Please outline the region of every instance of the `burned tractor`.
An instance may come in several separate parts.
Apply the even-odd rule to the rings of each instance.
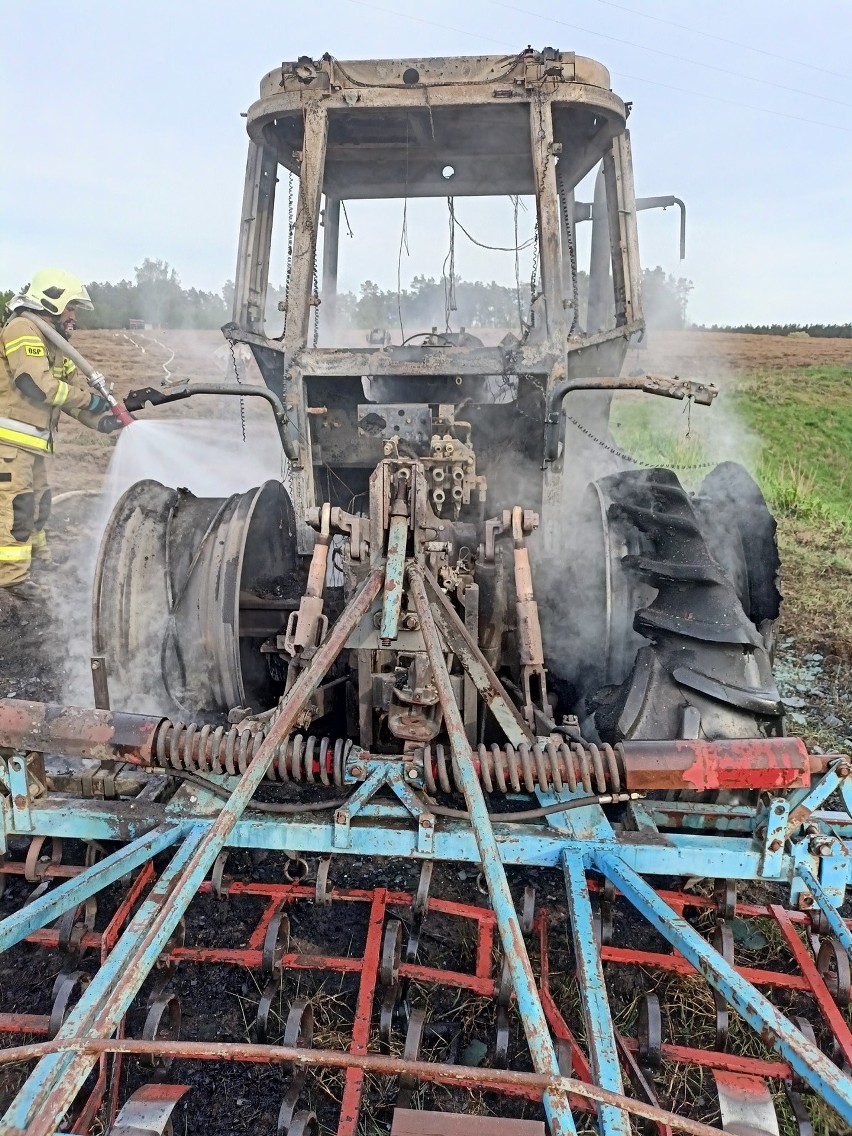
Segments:
[[[612,904],[635,908],[675,953],[623,950],[620,962],[701,972],[716,999],[718,1050],[665,1046],[667,1059],[713,1071],[723,1126],[774,1112],[770,1084],[783,1081],[801,1120],[801,1092],[812,1090],[852,1121],[852,1080],[818,1047],[812,1026],[791,1023],[774,1005],[734,962],[730,923],[737,911],[737,880],[784,882],[794,906],[754,909],[777,920],[840,1058],[852,1059],[852,1035],[837,1006],[847,992],[851,932],[839,913],[848,874],[849,815],[819,811],[836,790],[849,808],[849,761],[812,753],[784,732],[783,709],[770,666],[779,601],[774,521],[748,472],[725,462],[688,493],[672,469],[642,467],[616,446],[608,421],[613,394],[627,390],[711,406],[713,385],[655,374],[621,375],[627,348],[644,337],[636,212],[684,204],[674,197],[635,198],[627,114],[602,65],[569,52],[525,50],[513,57],[344,62],[303,58],[269,72],[247,117],[249,147],[232,323],[223,329],[229,343],[250,348],[264,386],[234,382],[131,395],[129,409],[209,392],[269,402],[288,462],[288,477],[224,499],[207,499],[145,480],[119,500],[102,540],[93,597],[96,709],[5,702],[0,708],[7,834],[126,843],[0,924],[3,947],[59,920],[85,939],[86,901],[136,868],[149,883],[71,1011],[69,984],[35,1069],[7,1112],[7,1130],[50,1133],[79,1101],[90,1071],[109,1054],[147,1054],[149,1060],[273,1061],[289,1072],[278,1132],[316,1131],[305,1071],[324,1065],[348,1070],[336,1131],[351,1134],[369,1110],[364,1075],[399,1078],[393,1131],[404,1132],[415,1087],[431,1082],[539,1101],[551,1133],[574,1133],[576,1109],[595,1109],[601,1133],[628,1133],[632,1114],[695,1133],[712,1130],[660,1107],[651,1070],[662,1049],[659,1003],[651,987],[642,996],[636,1039],[622,1037],[611,1018],[602,961],[612,962]],[[341,203],[361,199],[450,198],[526,194],[535,204],[538,273],[523,326],[492,346],[465,329],[427,327],[399,341],[381,328],[363,346],[335,345]],[[276,992],[286,968],[310,969],[310,956],[289,950],[286,917],[300,902],[371,904],[349,1049],[311,1049],[310,1004],[294,999],[280,1045],[269,1045],[270,992],[263,992],[254,1043],[181,1040],[173,993],[155,983],[142,1039],[115,1037],[154,964],[234,960],[186,943],[181,920],[196,894],[239,895],[241,881],[222,882],[229,847],[286,852],[296,874],[273,884],[249,884],[269,905],[239,963],[261,969]],[[486,1069],[421,1058],[425,1037],[444,1037],[411,984],[447,981],[421,961],[421,930],[436,911],[475,921],[480,938],[475,973],[450,980],[497,999],[497,1041]],[[506,868],[558,869],[564,874],[570,946],[584,1021],[568,1021],[548,988],[548,921],[527,886],[519,914]],[[281,335],[266,329],[276,186],[284,176],[298,179]],[[331,856],[422,865],[412,892],[331,890]],[[163,1129],[184,1088],[160,1080],[120,1103],[112,1094],[106,1126]],[[689,896],[655,891],[643,877],[715,877],[713,945],[682,917]],[[476,865],[485,901],[453,902],[430,892],[435,862]],[[729,1004],[778,1056],[774,1061],[723,1054]],[[509,1008],[515,1004],[529,1051],[509,1070]],[[578,226],[591,224],[587,302],[580,303]],[[794,926],[804,921],[818,940],[812,960]],[[597,169],[592,202],[577,200],[578,185]],[[151,860],[171,847],[174,856],[157,877]],[[503,954],[495,972],[490,945],[496,933]],[[323,956],[316,969],[354,968]],[[371,1046],[375,1003],[381,1053]]]

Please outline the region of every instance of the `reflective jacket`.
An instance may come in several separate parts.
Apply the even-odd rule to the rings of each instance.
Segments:
[[[87,412],[92,400],[91,392],[81,383],[76,366],[61,353],[60,349],[44,341],[34,323],[24,314],[13,315],[0,330],[0,447],[11,447],[34,453],[44,454],[53,450],[53,434],[61,410],[89,425],[90,416]]]

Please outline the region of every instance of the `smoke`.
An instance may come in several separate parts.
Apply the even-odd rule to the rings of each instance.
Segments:
[[[606,416],[604,397],[582,393],[567,396],[562,407],[566,417],[561,479],[551,470],[550,518],[530,540],[550,684],[582,713],[582,695],[609,683],[621,683],[630,672],[637,649],[645,642],[633,629],[634,613],[654,601],[655,588],[622,565],[622,557],[639,551],[640,536],[608,516],[609,490],[605,479],[601,498],[586,486],[610,475],[660,466],[674,470],[687,493],[698,494],[712,471],[710,496],[695,502],[708,550],[729,576],[755,624],[777,615],[771,522],[761,504],[756,488],[727,463],[738,463],[756,475],[762,443],[741,419],[737,402],[740,379],[731,363],[715,350],[717,339],[702,333],[680,332],[652,334],[649,348],[629,351],[622,370],[624,374],[656,373],[714,383],[721,391],[710,408],[640,393],[616,393]],[[518,491],[529,490],[529,477],[519,480]]]

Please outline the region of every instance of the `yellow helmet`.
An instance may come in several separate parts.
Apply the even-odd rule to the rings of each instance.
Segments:
[[[73,303],[82,308],[93,310],[93,305],[87,290],[79,278],[61,269],[55,268],[48,268],[37,271],[22,295],[27,305],[43,310],[54,316],[61,314],[69,304]]]

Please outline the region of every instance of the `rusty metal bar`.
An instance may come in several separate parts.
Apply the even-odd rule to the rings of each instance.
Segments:
[[[104,1039],[94,1038],[57,1039],[51,1042],[34,1043],[0,1050],[0,1065],[15,1064],[65,1052],[90,1054],[113,1053],[136,1056],[147,1055],[188,1060],[231,1060],[273,1065],[289,1064],[307,1068],[317,1067],[361,1070],[366,1074],[382,1076],[409,1076],[425,1081],[449,1084],[469,1081],[470,1071],[463,1066],[415,1061],[375,1054],[355,1054],[338,1051],[240,1043],[185,1041],[151,1041],[121,1038]],[[641,1118],[668,1125],[691,1136],[720,1136],[719,1129],[569,1077],[516,1071],[477,1068],[477,1079],[483,1088],[498,1091],[509,1086],[529,1089],[543,1095],[555,1092],[575,1094],[595,1102],[621,1109]],[[24,1130],[5,1128],[3,1136],[23,1136]]]
[[[530,129],[532,161],[537,211],[542,288],[545,299],[546,326],[548,335],[563,344],[566,338],[566,322],[563,304],[563,281],[560,236],[561,231],[554,150],[553,115],[551,102],[538,89],[530,102]]]
[[[599,747],[604,755],[612,754],[622,788],[634,793],[654,789],[692,790],[741,789],[779,790],[810,786],[812,774],[821,774],[842,755],[810,754],[799,737],[761,739],[628,741],[613,747]],[[157,756],[161,746],[167,754],[177,753],[180,769],[218,769],[223,754],[215,749],[211,734],[203,735],[163,718],[9,699],[0,701],[0,748],[15,752],[55,752],[71,756],[134,761],[171,768]],[[522,725],[518,711],[478,650],[471,650],[468,635],[428,571],[423,573],[435,602],[434,619],[448,646],[464,666],[470,666],[477,686],[508,734],[511,729],[517,738],[496,754],[490,747],[479,746],[473,752],[473,767],[486,783],[500,784],[496,764],[501,763],[504,778],[514,786],[515,779],[532,791],[543,769],[549,778],[570,779],[569,764],[577,781],[583,780],[582,766],[591,760],[591,748],[568,744],[537,744]],[[251,736],[244,750],[249,762],[263,745],[264,734],[259,731]],[[276,764],[294,778],[288,748],[277,755]],[[423,751],[430,762],[430,777],[440,776],[432,751]],[[607,787],[613,787],[608,755],[602,773]],[[521,746],[525,744],[530,748],[526,758]]]
[[[233,319],[242,329],[264,335],[264,312],[267,287],[277,168],[277,155],[271,147],[250,142],[248,151],[245,186],[242,208],[233,305]]]
[[[287,311],[283,343],[286,350],[288,384],[285,391],[288,408],[292,406],[300,441],[298,461],[293,461],[291,468],[291,493],[297,524],[297,545],[300,555],[311,553],[315,534],[303,521],[306,511],[316,505],[312,453],[305,387],[301,372],[290,366],[294,355],[306,347],[312,307],[320,297],[314,295],[314,276],[328,128],[328,114],[324,105],[311,101],[304,109],[304,132],[300,159],[299,190],[296,215],[293,231],[291,269],[286,298]]]

